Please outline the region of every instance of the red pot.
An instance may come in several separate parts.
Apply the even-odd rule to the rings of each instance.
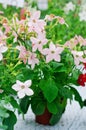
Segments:
[[[41,115],[36,115],[36,122],[44,125],[50,125],[49,122],[51,118],[52,114],[49,112],[47,108],[46,108],[43,114]]]

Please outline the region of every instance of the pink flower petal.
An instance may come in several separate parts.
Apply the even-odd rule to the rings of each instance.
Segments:
[[[55,50],[55,45],[52,43],[50,43],[49,47],[51,51]]]
[[[20,99],[24,97],[25,96],[24,89],[23,89],[19,91],[18,92],[18,96]]]
[[[21,87],[16,84],[15,84],[12,86],[12,90],[13,88],[16,92],[17,91],[21,90]]]
[[[2,44],[0,46],[0,52],[3,53],[3,52],[7,51],[8,48]]]
[[[61,58],[60,59],[60,55],[55,55],[54,57],[55,61],[60,62]]]
[[[25,89],[25,94],[29,96],[33,95],[33,93],[32,89],[28,88]]]
[[[26,87],[30,87],[32,83],[32,81],[30,80],[28,80],[24,82],[24,84]]]
[[[37,21],[40,17],[41,12],[40,11],[36,11],[36,12],[32,14],[31,19],[36,19]]]
[[[23,86],[24,84],[24,83],[18,80],[16,82],[18,86]]]

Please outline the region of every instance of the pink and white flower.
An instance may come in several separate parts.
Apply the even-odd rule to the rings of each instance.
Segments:
[[[72,50],[75,48],[78,43],[77,37],[75,37],[71,39],[64,44],[64,47],[66,47]]]
[[[37,49],[40,51],[42,50],[44,44],[45,45],[48,41],[45,37],[44,35],[38,35],[38,37],[37,38],[33,37],[30,38],[30,39],[32,43],[32,49],[34,53]]]
[[[3,93],[4,90],[0,89],[0,93]]]
[[[20,45],[20,46],[15,47],[20,51],[19,56],[20,59],[23,60],[24,64],[26,64],[27,60],[28,57],[27,57],[29,53],[24,46]]]
[[[15,92],[16,90],[19,98],[23,98],[25,95],[29,96],[33,95],[33,90],[30,88],[29,87],[31,86],[32,82],[31,80],[28,80],[24,82],[22,82],[18,80],[17,79],[16,84],[15,83],[12,87],[13,90],[14,88]]]
[[[52,43],[50,43],[49,48],[47,48],[43,49],[42,53],[44,54],[42,55],[46,55],[46,63],[50,62],[50,61],[54,60],[58,62],[60,62],[61,58],[60,57],[61,52],[62,54],[63,48],[61,47],[57,47]]]
[[[39,35],[44,29],[44,25],[45,27],[46,23],[44,20],[38,18],[40,18],[40,11],[34,11],[36,12],[32,13],[28,23],[29,29],[28,30],[29,32],[34,31],[38,33]]]
[[[76,34],[76,36],[65,43],[64,46],[71,49],[72,51],[75,47],[76,49],[77,44],[79,44],[81,46],[86,46],[86,39],[82,38],[84,37],[78,36]]]
[[[8,47],[3,44],[0,44],[0,62],[3,58],[3,57],[2,53],[6,52],[8,48],[6,48]]]
[[[36,54],[35,53],[31,53],[31,51],[28,58],[28,64],[32,66],[31,67],[33,70],[35,66],[35,64],[39,64],[39,61]]]
[[[46,15],[45,18],[45,20],[52,21],[52,20],[57,19],[60,24],[66,24],[68,26],[65,21],[64,18],[63,18],[59,16],[55,16],[54,14],[49,14],[51,15]]]
[[[56,16],[53,14],[49,14],[51,15],[46,15],[45,18],[45,20],[52,21],[54,19],[55,19]]]
[[[5,28],[5,32],[4,33],[6,34],[10,32],[10,28],[7,23],[4,23],[3,26]]]
[[[74,57],[74,61],[76,66],[77,66],[81,63],[79,62],[85,63],[86,62],[86,58],[83,58],[83,52],[81,51],[71,51]]]
[[[6,38],[7,38],[5,34],[0,30],[0,44],[2,44],[6,45]]]
[[[62,24],[66,24],[68,26],[65,22],[64,18],[58,16],[55,18],[57,18],[59,23]]]
[[[86,46],[86,39],[85,39],[81,36],[77,36],[78,43],[82,46]]]

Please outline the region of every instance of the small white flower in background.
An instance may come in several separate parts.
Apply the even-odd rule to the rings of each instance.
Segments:
[[[81,6],[81,10],[84,11],[86,11],[86,3],[83,3]]]
[[[3,93],[3,91],[4,90],[0,89],[0,93]]]
[[[4,10],[5,9],[7,8],[7,4],[5,2],[3,5]]]
[[[83,11],[79,13],[80,21],[86,21],[86,11]]]
[[[13,90],[14,88],[15,92],[16,90],[19,98],[23,98],[25,95],[29,96],[33,95],[33,90],[30,88],[29,87],[31,86],[32,82],[31,80],[28,80],[24,82],[22,82],[18,80],[17,79],[16,84],[15,83],[12,87]]]
[[[3,44],[0,44],[0,62],[3,58],[3,57],[2,53],[6,52],[8,48]]]
[[[4,12],[2,11],[0,11],[0,15],[1,13],[3,16]]]
[[[66,4],[63,10],[64,10],[65,13],[68,14],[70,10],[71,11],[74,11],[75,9],[75,5],[71,2],[70,2]]]
[[[47,10],[48,8],[48,0],[37,0],[37,4],[39,9],[42,10]]]

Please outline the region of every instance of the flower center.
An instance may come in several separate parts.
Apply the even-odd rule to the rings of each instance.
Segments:
[[[21,89],[24,89],[26,87],[23,85],[22,84]]]
[[[36,23],[36,21],[37,20],[33,19],[33,22]]]
[[[41,41],[39,41],[39,44],[41,44]]]
[[[53,51],[52,49],[51,53],[55,53],[54,49]]]

